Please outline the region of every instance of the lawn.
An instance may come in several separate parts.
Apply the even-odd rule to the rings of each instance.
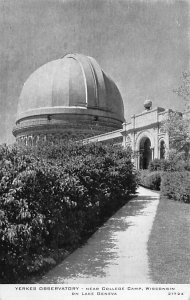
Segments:
[[[187,204],[171,200],[161,197],[157,212],[149,239],[148,246],[148,252],[150,272],[150,276],[155,283],[160,284],[190,284],[190,204]]]

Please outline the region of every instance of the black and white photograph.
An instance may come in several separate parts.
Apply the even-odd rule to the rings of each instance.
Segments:
[[[91,299],[121,299],[138,300],[160,299],[190,300],[190,0],[0,0],[0,300]]]

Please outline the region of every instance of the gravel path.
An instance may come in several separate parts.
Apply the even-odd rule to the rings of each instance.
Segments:
[[[90,238],[85,245],[75,251],[60,264],[45,275],[42,278],[38,283],[59,284],[84,284],[113,283],[117,284],[126,283],[153,283],[149,275],[149,269],[147,253],[147,244],[159,201],[159,194],[141,187],[139,187],[137,196],[123,207],[114,215],[94,234]]]

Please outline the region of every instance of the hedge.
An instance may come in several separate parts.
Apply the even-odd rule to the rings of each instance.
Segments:
[[[1,168],[0,176],[0,283],[14,283],[26,277],[39,271],[42,267],[55,264],[55,260],[49,254],[69,251],[75,248],[109,216],[129,199],[130,194],[135,193],[138,181],[131,159],[131,152],[109,145],[93,144],[87,145],[69,143],[57,145],[43,144],[31,149],[24,147],[12,146],[14,147],[0,146],[0,164]]]
[[[169,199],[173,199],[178,201],[182,201],[186,203],[190,203],[190,172],[186,171],[182,172],[173,172],[171,173],[165,172],[162,177],[161,188],[161,194],[164,196],[168,197]]]
[[[163,172],[159,171],[150,172],[149,170],[140,170],[139,173],[139,184],[145,187],[155,190],[160,190],[161,179],[162,175]]]

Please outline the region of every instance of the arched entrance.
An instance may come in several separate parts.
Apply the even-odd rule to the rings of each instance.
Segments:
[[[149,138],[148,137],[144,137],[144,139],[143,137],[140,143],[140,150],[139,148],[140,156],[140,161],[139,163],[140,169],[147,169],[149,164],[152,159],[152,155],[151,142]]]

